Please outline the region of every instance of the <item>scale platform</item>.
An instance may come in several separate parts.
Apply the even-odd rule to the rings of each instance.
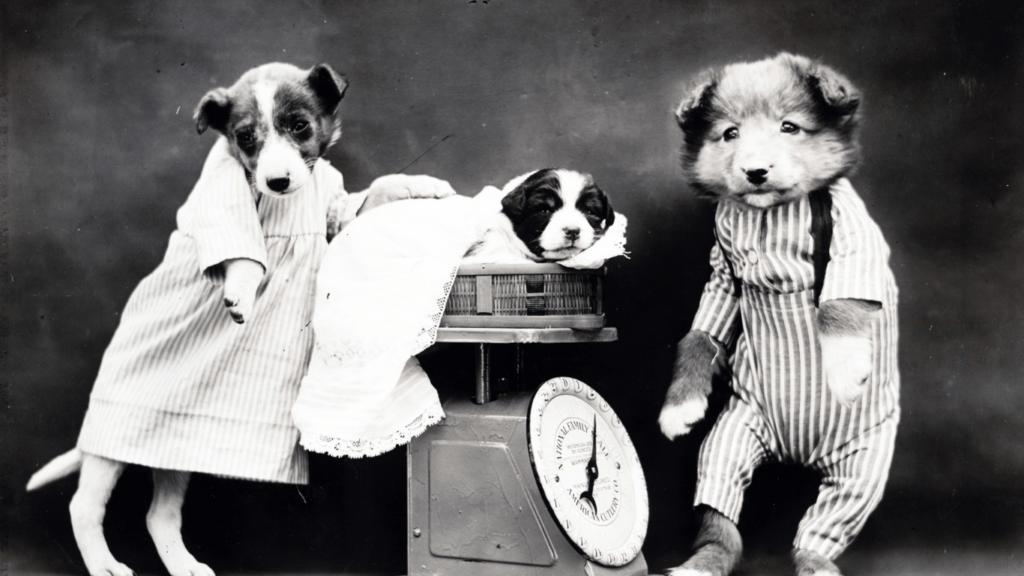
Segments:
[[[496,344],[516,344],[518,372],[522,374],[522,344],[607,343],[618,339],[615,328],[585,331],[568,328],[439,328],[436,342],[477,344],[475,395],[471,398],[450,398],[443,403],[446,418],[407,445],[408,576],[444,575],[449,576],[647,576],[647,567],[642,552],[625,565],[611,567],[592,560],[570,539],[546,501],[531,459],[527,419],[538,382],[521,387],[520,391],[499,396],[491,393],[490,347]]]

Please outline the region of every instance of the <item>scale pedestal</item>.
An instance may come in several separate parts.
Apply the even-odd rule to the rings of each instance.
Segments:
[[[615,328],[584,332],[570,329],[462,329],[440,328],[436,341],[478,344],[475,398],[452,398],[443,403],[446,418],[409,443],[407,450],[408,482],[408,576],[444,575],[505,576],[646,576],[648,572],[642,552],[626,566],[607,567],[591,561],[570,542],[551,513],[538,484],[528,446],[527,416],[534,393],[532,389],[494,398],[490,389],[490,345],[497,344],[608,342],[618,339]],[[517,353],[520,375],[523,354]]]

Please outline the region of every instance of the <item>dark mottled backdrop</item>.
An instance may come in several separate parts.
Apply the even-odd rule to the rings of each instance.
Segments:
[[[864,163],[854,183],[888,238],[899,287],[904,413],[888,494],[850,555],[893,549],[1020,551],[1024,538],[1023,307],[1024,155],[1020,82],[1024,79],[1023,13],[1018,2],[609,1],[138,2],[7,1],[0,8],[0,179],[4,233],[0,288],[2,323],[3,550],[0,570],[82,570],[66,514],[73,478],[27,496],[20,487],[36,467],[74,444],[95,372],[130,291],[160,260],[176,214],[197,176],[213,135],[196,136],[190,112],[206,90],[231,83],[250,66],[278,59],[305,66],[324,60],[347,74],[352,84],[342,105],[346,135],[329,156],[355,190],[422,157],[408,171],[445,177],[465,195],[540,166],[559,165],[590,171],[630,219],[631,258],[610,264],[608,321],[620,329],[620,343],[539,350],[533,357],[540,373],[582,376],[610,400],[631,429],[647,471],[653,506],[647,554],[653,568],[680,561],[693,528],[689,507],[698,437],[670,443],[659,435],[655,421],[667,383],[672,344],[687,330],[706,277],[712,210],[692,199],[679,176],[677,152],[681,139],[670,113],[688,78],[703,67],[787,50],[825,59],[860,85],[865,93]],[[185,509],[186,541],[204,558],[221,570],[363,570],[399,573],[404,569],[404,456],[399,452],[365,462],[314,458],[314,484],[300,488],[196,478]],[[789,470],[768,467],[756,476],[742,523],[752,554],[785,551],[801,509],[814,499],[815,479]],[[115,554],[143,572],[161,570],[142,523],[150,491],[146,472],[131,468],[113,497],[106,525]],[[470,365],[469,355],[456,349],[435,354],[428,362],[441,370]],[[447,388],[464,394],[469,383],[451,376]]]

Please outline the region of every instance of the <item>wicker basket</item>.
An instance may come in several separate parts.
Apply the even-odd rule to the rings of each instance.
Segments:
[[[568,328],[596,330],[605,326],[602,305],[602,284],[605,270],[576,270],[553,264],[524,263],[520,264],[474,264],[460,267],[441,321],[441,327],[494,328]]]

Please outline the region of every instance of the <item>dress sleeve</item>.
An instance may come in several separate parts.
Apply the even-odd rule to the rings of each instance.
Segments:
[[[737,291],[737,281],[723,251],[723,246],[732,246],[732,238],[731,219],[727,217],[727,208],[720,204],[716,214],[716,231],[718,238],[711,250],[710,261],[712,272],[711,276],[705,287],[698,310],[693,322],[691,329],[704,331],[726,346],[730,345],[735,335],[739,310],[739,295]]]
[[[327,236],[328,242],[350,223],[357,215],[365,200],[366,192],[348,193],[341,186],[329,201],[327,212]]]
[[[343,176],[339,171],[328,165],[329,181],[328,187],[326,216],[327,222],[327,240],[329,241],[335,236],[356,217],[365,200],[366,192],[348,193],[345,189]],[[321,160],[322,165],[327,161]]]
[[[227,139],[220,137],[208,156],[199,179],[186,202],[179,211],[177,216],[179,231],[192,239],[196,247],[200,272],[209,279],[216,281],[219,269],[210,270],[227,259],[246,258],[259,262],[266,270],[267,254],[264,237],[256,206],[255,194],[249,185],[242,166],[230,153]]]
[[[887,307],[887,287],[891,273],[888,266],[890,251],[877,225],[870,217],[863,202],[846,179],[836,182],[831,191],[833,200],[832,213],[834,222],[832,242],[830,248],[830,257],[820,298],[821,302],[837,299],[859,299],[878,302]]]

